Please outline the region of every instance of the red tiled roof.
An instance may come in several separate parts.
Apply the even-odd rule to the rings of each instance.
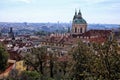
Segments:
[[[109,30],[91,30],[87,31],[87,32],[82,34],[82,36],[97,36],[95,35],[100,36],[106,36],[111,35],[109,34],[113,31]]]
[[[5,40],[4,39],[3,44],[8,44],[8,43],[13,41],[10,40]]]
[[[3,72],[5,73],[11,70],[14,64],[12,63],[10,63],[10,64],[6,70]]]
[[[59,60],[57,61],[61,62],[68,61],[69,60],[68,56],[64,56],[57,59]]]
[[[18,61],[22,59],[22,56],[18,53],[16,52],[18,51],[12,51],[10,50],[8,51],[9,55],[9,59],[13,60],[17,60]]]
[[[13,67],[14,64],[12,63],[11,62],[4,72],[0,74],[1,75],[6,74],[4,73],[10,72]]]
[[[96,38],[90,38],[89,41],[92,42],[98,43],[102,43],[106,41],[106,38],[104,37],[98,37]]]

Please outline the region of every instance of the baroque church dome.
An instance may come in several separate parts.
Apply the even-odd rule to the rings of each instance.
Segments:
[[[82,13],[81,15],[81,13],[79,9],[78,15],[76,11],[73,19],[73,24],[87,24],[87,23],[82,17]]]
[[[87,24],[85,20],[83,19],[74,19],[73,22],[75,24]]]

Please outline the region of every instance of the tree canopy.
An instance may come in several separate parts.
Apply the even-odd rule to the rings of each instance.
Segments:
[[[118,44],[116,40],[112,38],[109,38],[104,44],[94,43],[90,43],[89,45],[81,41],[75,46],[71,49],[68,55],[69,56],[69,60],[62,62],[58,62],[54,51],[48,51],[46,47],[32,48],[30,53],[27,53],[27,54],[24,59],[25,59],[25,61],[28,66],[32,66],[36,72],[37,72],[42,76],[41,79],[45,80],[49,80],[49,76],[54,79],[73,80],[119,80],[120,78],[120,54],[118,54]]]
[[[6,69],[7,65],[8,57],[8,53],[5,48],[1,43],[0,45],[0,73]]]
[[[35,69],[38,73],[43,74],[43,67],[46,61],[46,57],[47,53],[46,50],[47,52],[47,48],[43,47],[38,47],[40,48],[32,48],[30,53],[26,53],[28,54],[24,57],[25,63],[29,66],[30,66],[34,68],[34,71]]]
[[[82,42],[79,43],[78,46],[73,48],[71,52],[72,56],[71,68],[70,75],[71,73],[70,77],[76,80],[84,80],[86,79],[99,80],[97,79],[102,80],[116,80],[120,79],[120,54],[118,54],[118,45],[115,39],[112,39],[107,41],[103,44],[98,44],[94,43],[89,46],[86,44]]]
[[[40,80],[41,75],[37,72],[35,71],[24,71],[21,73],[20,80]]]

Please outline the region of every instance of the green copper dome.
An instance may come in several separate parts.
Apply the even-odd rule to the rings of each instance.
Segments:
[[[75,24],[87,24],[87,22],[82,18],[80,19],[74,19],[73,22]]]
[[[75,12],[75,14],[73,18],[73,24],[87,24],[87,23],[82,17],[82,16],[80,9],[77,15],[77,12]]]

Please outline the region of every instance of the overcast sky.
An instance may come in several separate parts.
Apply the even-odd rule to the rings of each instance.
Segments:
[[[80,9],[82,13],[84,19],[89,23],[100,23],[117,24],[115,23],[120,24],[120,0],[0,0],[0,22],[59,22],[68,22],[72,21],[75,11],[75,9],[79,10]]]

